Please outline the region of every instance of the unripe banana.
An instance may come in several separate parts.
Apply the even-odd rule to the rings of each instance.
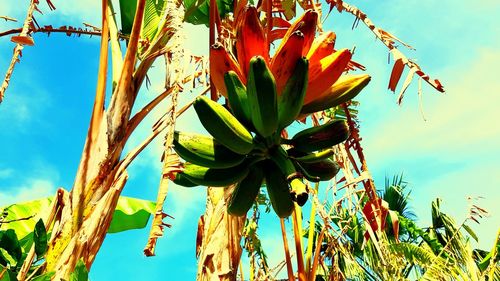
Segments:
[[[228,213],[237,216],[244,216],[248,211],[251,207],[255,201],[258,194],[264,178],[264,174],[261,167],[257,165],[253,165],[250,169],[248,174],[242,181],[238,183],[233,192],[227,206]]]
[[[218,187],[222,187],[239,182],[248,174],[248,166],[246,162],[234,167],[224,169],[220,169],[210,168],[200,166],[190,163],[185,163],[184,168],[182,172],[183,176],[188,180],[196,184],[204,186]]]
[[[301,114],[308,114],[328,109],[339,105],[355,98],[361,91],[370,81],[371,77],[368,75],[351,75],[347,76],[342,76],[333,86],[328,89],[317,98],[304,105],[301,110]]]
[[[253,57],[250,61],[250,66],[247,87],[248,100],[249,102],[252,118],[252,122],[258,134],[265,138],[270,136],[277,131],[278,127],[277,95],[275,82],[272,74],[265,61],[262,57]]]
[[[267,191],[271,202],[272,207],[275,212],[279,217],[284,218],[288,217],[292,212],[294,208],[294,205],[286,176],[282,173],[280,169],[274,162],[268,160],[263,162],[263,169],[265,174],[266,184]]]
[[[292,123],[298,116],[301,110],[305,96],[307,87],[308,75],[308,60],[304,58],[300,58],[295,65],[292,75],[288,80],[283,91],[278,98],[278,109],[279,123],[278,130],[283,129]]]
[[[270,152],[271,160],[277,165],[281,172],[285,175],[288,182],[290,182],[291,187],[292,191],[292,199],[297,202],[302,207],[306,202],[308,198],[308,193],[307,186],[301,180],[302,174],[296,171],[295,167],[292,161],[288,156],[286,151],[280,146]]]
[[[180,186],[187,187],[194,187],[199,185],[197,184],[192,182],[188,179],[186,177],[183,173],[179,172],[177,173],[176,173],[173,183],[174,183]]]
[[[306,178],[308,180],[313,182],[326,181],[330,180],[339,172],[340,168],[338,164],[330,159],[324,160],[312,163],[308,163],[300,162],[296,161],[295,163],[298,168]]]
[[[334,155],[334,149],[329,148],[331,149],[327,149],[311,153],[308,153],[302,156],[294,157],[291,156],[289,157],[296,161],[302,163],[313,163],[328,159],[329,158]]]
[[[193,105],[202,124],[205,128],[217,141],[236,153],[244,155],[248,154],[253,149],[253,138],[249,131],[224,107],[216,102],[204,97],[199,97],[194,101]]]
[[[193,133],[180,132],[176,131],[174,134],[174,148],[178,155],[187,161],[197,165],[212,168],[226,168],[233,167],[243,162],[245,155],[238,154],[230,150],[223,145],[219,143],[211,137]]]
[[[293,147],[295,149],[304,152],[312,152],[329,148],[340,143],[344,141],[348,138],[349,134],[349,128],[346,121],[342,120],[333,120],[323,125],[310,128],[302,131],[296,134],[289,142]]]
[[[224,79],[226,87],[229,104],[234,115],[240,122],[248,128],[253,128],[251,113],[250,108],[248,104],[248,100],[247,91],[245,85],[241,81],[236,73],[232,71],[225,74]]]

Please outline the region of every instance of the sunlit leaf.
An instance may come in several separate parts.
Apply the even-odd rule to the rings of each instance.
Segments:
[[[120,232],[132,229],[138,229],[143,228],[147,225],[150,215],[154,213],[155,207],[155,203],[151,201],[143,200],[121,196],[119,199],[118,204],[112,219],[111,224],[108,230],[108,233],[113,233]]]
[[[11,205],[5,208],[8,213],[5,221],[17,220],[23,218],[23,220],[16,221],[9,223],[4,223],[0,225],[0,230],[13,229],[22,242],[23,248],[28,249],[31,247],[31,239],[23,239],[32,233],[36,223],[41,217],[46,215],[50,209],[50,204],[52,201],[52,197],[26,202]],[[118,202],[117,207],[110,226],[109,232],[113,233],[145,227],[149,219],[150,214],[154,213],[154,202],[121,196]]]
[[[478,239],[477,235],[475,233],[469,226],[464,224],[463,227],[472,238],[477,242],[479,242]]]
[[[150,0],[146,1],[145,12],[143,22],[142,33],[141,31],[142,37],[149,39],[150,41],[154,38],[158,31],[159,25],[164,11],[166,0],[160,0],[154,1]]]
[[[33,232],[36,223],[42,216],[50,211],[50,205],[53,199],[52,197],[38,200],[31,201],[14,204],[8,206],[0,207],[0,209],[8,213],[8,214],[4,221],[11,221],[8,223],[2,223],[0,226],[0,230],[12,229],[16,231],[17,236],[21,239],[27,235]]]
[[[148,38],[146,39],[152,40],[157,33],[160,22],[163,16],[163,11],[164,13],[166,0],[147,0],[145,6],[144,16],[141,34],[143,38]],[[132,27],[135,15],[137,3],[137,0],[120,0],[120,7],[121,25],[122,33],[126,34],[130,34]]]
[[[14,266],[17,264],[16,260],[11,256],[9,252],[2,248],[0,248],[0,264],[7,266],[7,265]]]

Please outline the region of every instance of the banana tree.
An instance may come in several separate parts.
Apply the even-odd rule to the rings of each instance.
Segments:
[[[150,238],[145,249],[146,255],[154,255],[156,240],[163,232],[163,205],[170,180],[179,181],[182,175],[192,184],[214,185],[197,179],[197,173],[189,173],[176,154],[188,159],[180,150],[180,141],[174,130],[177,116],[183,113],[191,104],[178,108],[178,97],[187,81],[201,81],[206,74],[205,69],[188,76],[179,66],[184,56],[182,38],[179,34],[183,21],[208,25],[210,34],[210,92],[212,101],[199,98],[194,103],[196,108],[224,108],[216,100],[221,96],[229,99],[232,115],[254,132],[246,134],[247,145],[257,143],[261,148],[253,152],[244,148],[245,142],[233,147],[220,138],[222,144],[247,158],[257,157],[261,154],[280,161],[266,162],[272,175],[265,176],[272,207],[280,217],[292,215],[299,279],[313,278],[318,267],[318,255],[308,254],[312,274],[306,274],[301,237],[302,225],[299,205],[304,203],[308,196],[307,182],[332,179],[339,169],[335,161],[322,159],[332,156],[333,146],[345,140],[348,131],[357,132],[349,123],[335,121],[288,139],[285,127],[296,119],[303,120],[309,116],[316,125],[330,108],[348,102],[370,81],[367,75],[341,77],[344,72],[364,68],[352,59],[352,50],[335,50],[335,36],[334,32],[315,33],[322,30],[320,4],[313,1],[297,1],[306,12],[290,23],[295,15],[295,6],[269,1],[261,1],[254,7],[245,1],[200,1],[152,0],[120,1],[121,33],[115,19],[117,14],[110,1],[102,0],[102,27],[97,32],[101,37],[100,59],[94,107],[83,152],[72,190],[68,193],[58,192],[51,238],[46,256],[46,272],[55,272],[52,280],[67,279],[82,262],[89,269],[112,221],[119,197],[127,181],[127,167],[152,140],[166,130],[164,163]],[[234,281],[242,252],[240,244],[246,213],[257,195],[243,196],[244,204],[230,204],[237,199],[234,192],[243,183],[241,179],[224,183],[238,185],[223,189],[207,189],[207,210],[200,220],[199,235],[199,280],[215,278]],[[413,62],[406,59],[394,46],[390,34],[374,26],[364,13],[342,1],[329,1],[330,6],[351,13],[364,22],[391,51],[396,59],[390,83],[394,91],[405,65],[440,91],[444,91],[438,80],[433,81]],[[156,58],[165,57],[167,72],[165,90],[133,116],[132,109],[148,71]],[[124,147],[132,133],[153,108],[168,96],[172,98],[170,108],[154,127],[151,136],[124,156]],[[20,34],[11,38],[17,46],[0,93],[0,102],[23,46],[33,43],[32,33],[48,31],[34,26],[32,15],[39,1],[31,1],[27,17]],[[373,180],[365,177],[362,182],[374,211],[371,219],[379,216],[380,204],[374,190]],[[333,132],[344,132],[333,142],[318,142],[312,149],[306,138]],[[309,172],[316,170],[304,168],[312,158],[328,161],[326,174]],[[343,171],[347,180],[353,180],[348,160],[343,158]],[[109,56],[112,62],[112,85],[106,86]],[[343,156],[353,143],[352,137],[346,144],[335,148]],[[274,55],[270,55],[272,42],[282,39]],[[275,182],[287,188],[273,194],[272,187]],[[266,96],[258,94],[273,88],[276,94]],[[260,189],[262,174],[258,180],[248,182]],[[289,257],[287,261],[288,277],[293,278]],[[381,225],[368,229],[372,238]],[[121,40],[126,40],[126,50],[123,56]],[[221,125],[208,131],[214,136]],[[209,246],[215,241],[220,243],[218,249]],[[295,153],[283,150],[294,145]],[[365,161],[361,158],[363,172],[367,170]],[[288,193],[288,179],[291,183],[292,193]],[[400,94],[401,98],[407,86],[406,82]],[[345,253],[345,249],[338,245],[338,251]],[[104,104],[109,97],[109,106]]]
[[[57,197],[51,238],[47,249],[45,272],[54,272],[53,280],[68,279],[80,259],[89,270],[109,228],[112,227],[112,217],[118,203],[120,194],[128,178],[126,169],[130,163],[145,146],[140,146],[126,155],[121,154],[130,135],[150,111],[177,88],[170,88],[159,95],[144,108],[132,116],[132,108],[147,72],[157,57],[167,54],[166,46],[179,27],[171,23],[178,18],[182,21],[183,15],[180,2],[170,1],[152,1],[140,0],[134,3],[130,1],[122,1],[119,6],[122,13],[122,33],[116,24],[115,13],[110,1],[102,1],[101,13],[102,18],[100,58],[95,101],[89,128],[81,160],[72,189],[69,193],[60,191]],[[108,55],[112,61],[112,87],[106,85],[108,70]],[[122,46],[119,41],[121,37],[127,39],[126,55],[122,56]],[[24,26],[32,26],[32,13],[29,13]],[[31,38],[31,32],[28,27],[20,36]],[[38,1],[31,1],[30,11],[37,8]],[[107,95],[110,100],[109,106],[104,106]],[[25,44],[20,40],[16,40],[17,46]],[[156,136],[161,133],[161,129],[152,133]],[[133,17],[127,18],[125,14],[131,13]],[[8,75],[12,74],[12,69],[8,69]],[[177,82],[185,77],[177,77]],[[111,54],[107,53],[110,46]],[[18,60],[15,55],[12,60]]]

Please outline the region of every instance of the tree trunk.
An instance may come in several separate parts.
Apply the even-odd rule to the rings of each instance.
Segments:
[[[89,270],[103,242],[110,224],[119,197],[128,177],[126,168],[130,162],[144,147],[134,151],[133,156],[121,159],[123,149],[130,134],[142,119],[140,117],[131,121],[131,112],[139,88],[147,71],[136,74],[136,59],[140,32],[144,14],[145,0],[139,0],[130,37],[122,68],[112,70],[121,73],[114,89],[108,109],[104,110],[105,84],[107,73],[107,61],[108,38],[107,29],[103,28],[99,77],[95,103],[87,137],[73,187],[68,197],[59,208],[59,212],[53,228],[46,259],[47,265],[45,271],[55,273],[51,280],[68,280],[78,260],[82,259]],[[180,13],[169,13],[169,9],[178,9],[180,2],[176,0],[167,0],[166,9],[166,15],[167,19],[161,31],[165,35],[157,46],[161,50],[176,31],[168,25],[171,16],[176,16]],[[140,67],[150,66],[156,57],[142,60]],[[103,27],[109,25],[111,14],[103,18]],[[109,12],[106,0],[103,0],[103,11]]]
[[[226,188],[207,188],[207,204],[205,214],[200,218],[200,222],[198,230],[197,255],[199,255],[197,276],[197,280],[201,281],[230,280],[236,280],[236,277],[242,252],[242,248],[240,244],[246,217],[236,217],[228,214],[226,204],[232,191],[234,186]]]

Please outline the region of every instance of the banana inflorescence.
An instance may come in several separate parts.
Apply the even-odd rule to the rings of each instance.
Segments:
[[[274,57],[270,58],[267,49],[263,51],[262,46],[268,46],[267,39],[254,7],[246,7],[241,18],[238,25],[236,49],[238,61],[220,44],[213,45],[211,51],[211,69],[212,80],[219,93],[228,98],[228,108],[205,97],[197,98],[193,105],[202,124],[211,136],[176,131],[174,138],[174,149],[185,161],[182,171],[176,173],[173,180],[176,184],[188,187],[201,186],[223,187],[234,185],[233,191],[228,203],[228,213],[238,216],[244,216],[254,203],[262,185],[266,186],[271,205],[276,214],[281,217],[288,217],[294,209],[294,201],[301,206],[306,203],[308,196],[307,182],[329,181],[339,172],[339,166],[334,160],[334,146],[349,138],[349,127],[344,120],[331,120],[323,125],[306,129],[297,133],[290,139],[282,138],[282,132],[295,120],[317,111],[321,111],[348,101],[357,95],[369,81],[369,76],[348,76],[335,83],[344,71],[351,57],[349,50],[334,51],[335,33],[328,32],[315,39],[317,15],[314,11],[308,11],[292,25],[279,46]]]

